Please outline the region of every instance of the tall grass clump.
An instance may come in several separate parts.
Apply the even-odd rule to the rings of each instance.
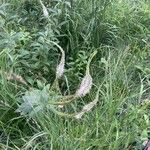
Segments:
[[[149,37],[150,29],[149,25],[150,21],[150,2],[147,0],[110,0],[106,1],[102,0],[80,0],[76,1],[70,0],[54,0],[50,1],[46,0],[2,0],[0,3],[0,149],[25,150],[31,149],[40,150],[68,150],[72,149],[77,150],[122,150],[132,149],[134,150],[149,149],[150,129],[150,43]]]

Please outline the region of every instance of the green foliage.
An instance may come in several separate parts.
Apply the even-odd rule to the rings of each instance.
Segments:
[[[25,93],[25,95],[21,98],[23,99],[23,103],[21,104],[17,110],[17,112],[21,112],[21,115],[27,116],[31,117],[37,115],[38,113],[38,112],[42,111],[44,114],[44,110],[48,104],[48,99],[49,101],[50,97],[48,93],[48,91],[49,89],[45,87],[42,91],[40,90],[34,90],[30,92],[29,91]]]
[[[68,150],[72,149],[79,150],[83,150],[87,149],[92,150],[111,149],[109,150],[132,149],[140,150],[145,147],[141,144],[149,138],[150,115],[150,50],[149,52],[150,44],[149,36],[150,28],[150,2],[147,0],[78,0],[75,1],[71,0],[42,0],[43,4],[48,12],[48,16],[45,16],[40,0],[1,0],[0,3],[0,115],[0,149],[17,149]],[[65,101],[77,92],[78,83],[80,83],[85,76],[85,67],[92,52],[98,50],[96,57],[90,66],[90,73],[93,79],[94,86],[88,95],[79,98],[70,105],[59,108],[63,98]],[[66,65],[65,76],[56,81],[56,67],[60,56],[56,44],[59,45],[64,49],[66,58]],[[97,88],[99,92],[98,105],[89,113],[86,113],[80,122],[72,118],[72,112],[83,112],[86,107],[80,108],[95,99]],[[19,79],[22,79],[27,84],[22,84]],[[70,115],[71,118],[65,117]]]
[[[64,52],[59,45],[56,44],[60,49],[62,52],[62,58],[59,65],[58,65],[56,73],[56,78],[53,83],[51,87],[49,85],[43,86],[45,87],[41,90],[35,90],[27,91],[23,97],[22,96],[23,101],[22,103],[17,110],[17,112],[20,112],[21,114],[22,115],[31,117],[38,116],[38,113],[42,113],[42,114],[46,113],[47,110],[49,110],[53,112],[59,114],[57,115],[72,117],[77,116],[77,120],[78,119],[78,115],[82,117],[82,115],[86,112],[90,111],[94,105],[96,105],[98,97],[98,93],[95,101],[90,103],[83,107],[83,109],[81,112],[72,114],[68,114],[61,112],[57,111],[57,107],[61,106],[63,107],[67,104],[75,100],[84,96],[89,93],[90,90],[92,85],[92,78],[90,75],[89,68],[91,61],[97,52],[93,52],[87,63],[86,71],[85,76],[82,80],[82,81],[79,88],[74,95],[64,96],[62,96],[59,86],[58,79],[63,75],[64,69],[64,63],[65,56]],[[38,86],[42,88],[42,84],[38,81],[37,82]]]

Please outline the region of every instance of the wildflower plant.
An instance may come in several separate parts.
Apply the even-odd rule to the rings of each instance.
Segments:
[[[42,7],[43,11],[43,13],[44,17],[48,18],[49,16],[48,10],[47,9],[41,0],[39,0],[40,3]]]
[[[25,92],[24,96],[22,96],[22,104],[18,106],[17,112],[20,112],[22,116],[23,115],[31,117],[33,117],[39,113],[43,113],[48,110],[52,111],[54,113],[59,115],[60,116],[72,117],[78,119],[80,119],[85,113],[90,111],[97,103],[99,95],[99,91],[98,89],[95,100],[85,105],[81,111],[76,113],[66,113],[59,108],[61,108],[68,104],[69,104],[74,101],[83,97],[90,92],[92,85],[92,78],[90,74],[90,64],[94,56],[96,55],[97,51],[94,51],[91,55],[88,61],[86,68],[85,76],[83,78],[79,87],[76,91],[75,94],[64,96],[63,96],[59,87],[59,85],[58,81],[62,76],[64,72],[65,60],[65,53],[63,49],[56,43],[54,42],[50,42],[59,48],[61,52],[61,57],[60,62],[57,67],[56,70],[56,76],[54,81],[52,85],[50,86],[49,84],[45,86],[44,87],[42,90],[37,89],[33,89]]]

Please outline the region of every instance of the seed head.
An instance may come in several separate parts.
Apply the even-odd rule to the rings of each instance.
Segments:
[[[43,11],[43,15],[47,18],[49,17],[49,14],[47,9],[41,0],[40,1],[40,3],[42,7]]]

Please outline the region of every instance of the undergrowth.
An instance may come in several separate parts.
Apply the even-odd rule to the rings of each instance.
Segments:
[[[150,2],[147,0],[141,0],[137,1],[133,0],[80,0],[76,1],[70,0],[54,0],[50,1],[46,0],[1,0],[0,3],[0,149],[9,150],[23,149],[24,150],[90,150],[140,150],[144,148],[143,142],[147,141],[150,137],[150,38]],[[77,100],[72,99],[70,105],[59,104],[67,95],[74,96]],[[88,78],[90,74],[90,81],[82,83],[87,75],[87,68],[90,57],[93,52],[98,52],[89,64]],[[60,48],[65,52],[65,59],[62,73],[58,72],[62,59]],[[52,103],[57,103],[56,108],[59,112],[50,107]],[[89,89],[81,88],[85,83],[89,83]],[[50,89],[54,84],[57,87],[54,92]],[[59,81],[55,82],[59,73],[61,73]],[[40,97],[40,103],[36,100]],[[81,89],[81,95],[78,94]],[[28,115],[31,110],[32,114]],[[94,101],[96,97],[98,101]]]

